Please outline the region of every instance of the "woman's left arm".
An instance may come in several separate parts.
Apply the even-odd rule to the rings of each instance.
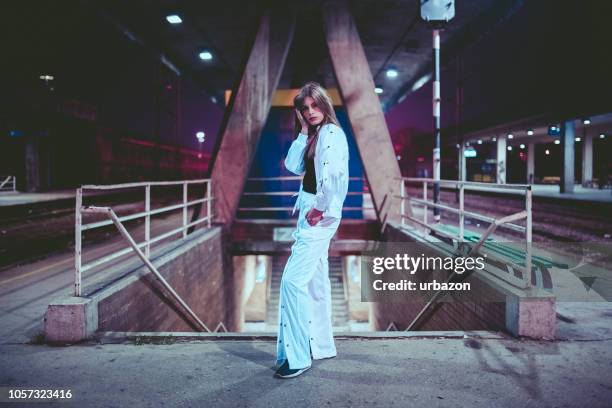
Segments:
[[[317,210],[324,212],[328,209],[331,198],[335,193],[343,191],[348,180],[347,167],[348,169],[348,145],[344,131],[339,127],[335,125],[326,125],[320,134],[322,146],[320,153],[319,166],[321,173],[321,187],[316,194],[314,206]]]

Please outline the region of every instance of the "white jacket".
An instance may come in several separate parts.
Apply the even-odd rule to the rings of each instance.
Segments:
[[[343,129],[334,124],[324,124],[320,130],[315,151],[314,163],[315,167],[317,190],[314,204],[314,208],[323,212],[323,217],[332,217],[341,218],[343,204],[347,194],[349,177],[348,166],[349,155],[347,139]],[[304,155],[307,144],[308,135],[300,133],[290,147],[284,162],[286,169],[297,175],[303,175],[305,171]],[[298,196],[293,212],[298,208],[300,197]],[[299,195],[303,190],[303,180],[300,186]]]

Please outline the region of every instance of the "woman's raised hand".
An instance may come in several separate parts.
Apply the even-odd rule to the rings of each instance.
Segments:
[[[301,112],[296,108],[294,109],[297,117],[301,125],[301,133],[306,134],[308,134],[308,126]]]

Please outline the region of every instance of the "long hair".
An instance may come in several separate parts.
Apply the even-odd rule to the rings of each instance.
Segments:
[[[306,151],[308,158],[313,158],[320,128],[325,124],[332,123],[340,126],[334,110],[331,98],[323,87],[318,82],[307,82],[299,91],[294,98],[294,107],[301,112],[304,107],[304,101],[307,96],[311,97],[324,114],[324,118],[320,124],[316,126],[312,126],[306,121],[308,128],[308,145]],[[301,131],[301,123],[295,114],[294,131],[294,135]]]

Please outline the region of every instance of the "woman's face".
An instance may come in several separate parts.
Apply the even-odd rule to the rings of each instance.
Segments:
[[[302,113],[305,119],[309,125],[314,126],[318,125],[322,122],[324,118],[324,114],[313,98],[308,95],[304,100],[304,105],[302,109]]]

